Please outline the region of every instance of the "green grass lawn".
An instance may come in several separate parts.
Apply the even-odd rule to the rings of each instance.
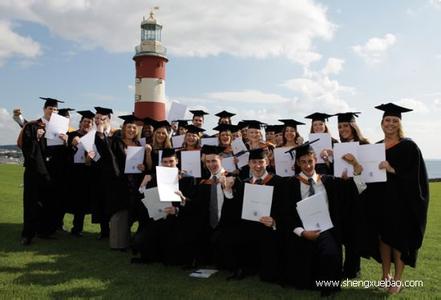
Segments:
[[[0,165],[0,299],[23,298],[149,298],[180,299],[184,298],[213,299],[223,298],[228,299],[276,299],[315,298],[319,297],[319,292],[301,291],[260,282],[255,276],[239,282],[226,281],[227,273],[221,272],[208,279],[199,279],[188,277],[189,272],[176,267],[166,267],[159,264],[147,265],[130,265],[130,253],[115,252],[109,249],[107,241],[96,241],[98,226],[90,225],[90,218],[86,218],[85,235],[81,238],[75,238],[65,233],[58,233],[58,240],[47,240],[35,239],[31,246],[26,247],[19,245],[22,217],[22,167],[13,165]],[[404,289],[396,298],[426,298],[441,297],[441,256],[440,252],[441,238],[441,183],[434,183],[430,185],[431,193],[429,216],[425,238],[416,269],[406,268],[404,280],[424,280],[424,287]],[[388,294],[373,288],[346,288],[335,298],[385,298]],[[362,260],[362,280],[378,280],[381,274],[380,265],[372,260]],[[66,215],[65,225],[71,229],[72,216]]]

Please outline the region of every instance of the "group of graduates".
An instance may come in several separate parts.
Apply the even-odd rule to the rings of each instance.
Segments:
[[[387,182],[365,184],[361,176],[363,167],[351,153],[341,158],[353,166],[354,174],[333,174],[333,150],[327,148],[316,154],[311,145],[314,141],[304,142],[296,127],[305,123],[290,119],[281,119],[282,125],[269,125],[253,120],[244,120],[233,126],[230,118],[235,115],[225,111],[218,113],[218,146],[200,145],[204,135],[204,111],[194,110],[191,124],[186,120],[170,123],[164,120],[140,119],[133,115],[120,116],[124,121],[122,128],[113,130],[110,125],[112,109],[95,106],[95,111],[77,111],[81,116],[79,128],[59,135],[64,145],[49,146],[45,135],[45,127],[54,112],[68,117],[70,109],[58,109],[59,99],[41,98],[45,101],[42,118],[24,123],[17,143],[24,153],[24,180],[22,245],[30,245],[34,237],[51,238],[57,230],[62,230],[65,212],[74,214],[71,235],[81,237],[85,215],[92,213],[92,222],[100,225],[99,239],[109,239],[110,249],[123,250],[131,249],[134,256],[130,262],[147,264],[155,262],[192,268],[209,265],[231,272],[230,280],[237,280],[257,273],[261,280],[304,289],[319,289],[324,296],[340,290],[339,279],[360,277],[360,257],[373,257],[382,264],[382,279],[391,282],[400,282],[405,264],[415,267],[418,250],[421,246],[425,228],[429,195],[427,175],[421,151],[412,140],[404,137],[401,124],[401,114],[411,110],[391,103],[376,106],[384,112],[381,124],[387,157],[378,167],[387,171]],[[166,218],[153,220],[144,204],[142,191],[156,186],[156,166],[180,169],[181,152],[201,150],[202,177],[194,178],[184,170],[179,170],[179,201],[164,210]],[[296,203],[319,192],[325,195],[333,228],[326,230],[305,230],[296,209]],[[245,184],[274,186],[270,215],[262,217],[258,222],[241,219]],[[340,142],[370,143],[363,136],[354,119],[361,113],[349,112],[337,114]],[[291,177],[276,176],[273,151],[277,147],[286,147],[295,159],[295,175]],[[249,153],[249,164],[228,173],[222,165],[222,160],[233,156],[232,141],[242,139]],[[145,147],[145,161],[137,166],[139,173],[125,175],[126,151],[131,146]],[[315,113],[306,117],[311,120],[311,133],[328,133],[326,121],[332,115]],[[95,150],[87,152],[80,146],[80,138],[95,129]],[[184,135],[183,145],[171,145],[172,135]],[[399,293],[401,286],[393,285],[387,288],[388,293]],[[333,281],[338,283],[327,287],[317,285],[317,281]],[[83,151],[84,159],[80,162],[73,157]],[[139,223],[135,233],[130,233],[134,223]],[[390,270],[393,262],[395,267],[393,277]],[[325,163],[316,163],[319,155]]]

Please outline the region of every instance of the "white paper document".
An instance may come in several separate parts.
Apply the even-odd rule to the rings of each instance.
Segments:
[[[242,210],[242,219],[254,221],[259,221],[260,218],[266,216],[270,216],[272,202],[273,192],[274,186],[260,185],[245,183],[244,196]]]
[[[333,228],[333,224],[330,216],[327,202],[326,197],[324,193],[319,193],[314,195],[297,202],[297,211],[302,222],[304,229],[309,231],[316,230],[320,230],[320,232]]]
[[[156,187],[144,190],[144,197],[142,200],[143,203],[147,209],[150,217],[156,220],[166,217],[166,213],[165,213],[164,209],[172,206],[172,202],[166,202],[160,201],[159,195],[157,186]]]
[[[80,143],[87,152],[94,151],[95,151],[93,145],[94,147],[96,132],[96,130],[91,130],[85,135],[80,138]]]
[[[86,157],[86,153],[84,148],[81,143],[77,145],[77,150],[74,155],[74,163],[77,164],[79,163],[84,164],[85,162]]]
[[[243,152],[249,151],[248,150],[242,139],[243,138],[235,138],[237,139],[233,140],[231,146],[232,146],[233,154],[237,155],[236,154],[238,153]]]
[[[128,146],[126,152],[125,170],[124,171],[125,174],[129,174],[142,173],[142,171],[138,169],[138,165],[143,163],[144,160],[145,148],[141,146]]]
[[[46,138],[46,142],[47,146],[51,146],[64,145],[64,141],[62,139],[58,138],[54,139],[50,139]]]
[[[385,169],[379,170],[379,163],[386,160],[385,150],[385,146],[384,142],[379,144],[372,144],[360,145],[358,151],[358,159],[363,168],[361,175],[365,183],[380,182],[384,182],[387,180],[386,171]]]
[[[172,144],[174,149],[181,148],[184,141],[185,135],[175,135],[177,136],[172,136]]]
[[[59,140],[59,134],[65,134],[68,132],[69,126],[69,118],[64,117],[57,114],[58,113],[53,113],[51,116],[49,121],[46,126],[45,131],[45,137],[46,139]]]
[[[293,168],[295,163],[295,161],[291,156],[289,153],[284,153],[290,149],[290,147],[282,147],[280,148],[275,148],[274,151],[274,160],[275,164],[276,174],[282,177],[287,177],[294,176],[295,172]]]
[[[192,176],[196,178],[200,178],[201,176],[201,155],[200,150],[196,150],[198,151],[181,151],[181,170],[186,172],[187,175]]]
[[[238,160],[237,167],[240,169],[245,166],[248,165],[249,159],[249,152],[246,152],[237,157]]]
[[[178,103],[179,102],[173,101],[171,105],[170,109],[168,113],[167,119],[170,124],[173,121],[185,119],[184,118],[187,107],[186,105]]]
[[[208,138],[202,138],[201,141],[201,146],[208,145],[214,146],[218,146],[219,142],[218,143],[218,138],[216,137],[210,137]]]
[[[144,137],[140,138],[138,140],[141,146],[145,147],[146,143],[146,138]]]
[[[237,169],[234,161],[234,157],[232,155],[231,157],[227,157],[222,159],[222,167],[228,172],[233,172]]]
[[[175,192],[179,191],[179,186],[178,169],[176,168],[163,167],[157,166],[156,168],[157,182],[160,200],[161,201],[166,201],[181,202],[181,198]]]
[[[190,277],[201,278],[209,278],[209,277],[219,271],[215,269],[199,269],[195,271],[191,273],[190,272]]]
[[[309,141],[313,141],[317,139],[319,140],[311,144],[312,149],[313,148],[317,158],[317,163],[324,163],[324,161],[321,157],[320,154],[322,150],[327,149],[332,149],[332,141],[331,137],[329,133],[310,133],[309,136]]]
[[[342,159],[343,155],[350,153],[358,160],[358,154],[359,142],[349,142],[345,143],[338,143],[334,144],[334,176],[341,177],[343,172],[347,171],[347,177],[353,177],[353,173],[354,171],[353,166],[348,163]]]

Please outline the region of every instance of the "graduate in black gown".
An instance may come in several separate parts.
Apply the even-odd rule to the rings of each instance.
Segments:
[[[332,287],[321,287],[317,284],[317,280],[340,280],[342,276],[342,237],[344,230],[344,208],[349,201],[356,201],[357,194],[361,193],[366,187],[360,176],[363,168],[351,154],[344,155],[343,159],[354,166],[354,179],[346,179],[338,178],[328,175],[320,175],[315,172],[316,155],[309,142],[292,149],[296,151],[296,163],[302,172],[288,180],[288,192],[289,198],[286,202],[282,211],[283,215],[277,223],[277,230],[283,231],[286,239],[284,247],[283,274],[285,284],[293,285],[301,289],[320,289],[323,296],[340,290],[339,285]],[[330,217],[333,224],[331,229],[321,231],[319,223],[317,230],[310,228],[305,229],[296,209],[296,203],[308,197],[322,192],[326,195]]]
[[[277,220],[280,218],[283,207],[283,198],[287,196],[282,192],[284,187],[282,177],[268,173],[267,168],[269,162],[267,152],[263,149],[250,150],[249,165],[251,177],[243,181],[235,180],[235,192],[234,197],[236,202],[243,203],[245,184],[274,186],[270,215],[266,216],[262,216],[258,221],[241,220],[239,226],[232,231],[230,235],[224,235],[219,243],[222,250],[224,267],[233,271],[233,274],[227,279],[241,279],[250,274],[257,272],[261,280],[271,282],[278,282],[280,273],[280,258],[282,235],[276,229]]]
[[[145,264],[155,262],[162,262],[168,265],[178,265],[182,264],[189,265],[193,262],[196,242],[201,226],[197,222],[197,215],[198,211],[194,209],[196,202],[192,199],[193,187],[196,181],[194,177],[180,175],[178,195],[181,197],[181,202],[174,202],[173,205],[164,209],[166,216],[164,219],[154,220],[150,217],[147,210],[145,226],[139,231],[135,235],[132,246],[133,252],[141,255],[131,259],[131,263],[141,263]],[[161,158],[161,167],[176,168],[178,163],[177,155],[174,149],[164,149]],[[149,178],[143,181],[141,188],[149,189],[157,186],[156,175],[147,175]]]
[[[73,185],[77,187],[77,193],[69,193],[68,198],[67,212],[74,214],[73,222],[73,226],[71,230],[71,234],[78,237],[82,236],[85,215],[90,213],[91,199],[92,193],[91,193],[93,181],[91,166],[92,161],[85,150],[80,144],[80,138],[90,132],[93,128],[93,123],[95,114],[87,109],[86,111],[77,111],[83,117],[81,117],[78,130],[68,133],[68,148],[70,152],[69,159],[70,164],[68,181]]]
[[[193,114],[192,121],[192,125],[193,125],[199,128],[203,128],[204,126],[204,117],[205,115],[209,115],[210,114],[202,110],[189,110],[191,111],[189,112]],[[201,134],[201,138],[208,138],[209,136],[208,134],[202,133]]]
[[[92,201],[91,205],[92,215],[92,223],[96,223],[100,224],[100,231],[98,239],[105,239],[109,237],[110,228],[109,225],[110,218],[108,204],[115,195],[114,190],[113,182],[119,175],[119,170],[113,153],[111,147],[111,141],[115,132],[111,127],[110,122],[111,115],[113,112],[111,108],[95,107],[96,111],[95,118],[96,131],[95,138],[95,143],[96,151],[92,151],[88,154],[93,160],[98,159],[95,157],[98,152],[100,158],[96,161],[93,161],[91,165],[94,181],[92,187]]]
[[[58,110],[58,103],[63,101],[51,98],[40,98],[46,101],[43,108],[44,116],[37,120],[28,122],[23,128],[17,140],[17,144],[22,150],[24,158],[24,165],[25,169],[24,173],[23,202],[23,226],[21,243],[28,246],[37,233],[43,237],[48,237],[56,231],[58,215],[54,182],[54,165],[52,162],[52,151],[48,149],[45,137],[45,127],[48,122],[52,114]]]
[[[387,182],[370,184],[368,190],[370,228],[375,230],[376,240],[373,245],[375,249],[378,244],[379,253],[373,254],[376,259],[382,263],[382,279],[396,282],[396,285],[391,285],[388,290],[391,294],[399,293],[401,287],[398,283],[401,279],[405,265],[416,267],[418,249],[422,244],[426,225],[429,196],[428,178],[426,168],[422,154],[418,146],[409,138],[404,137],[401,122],[402,114],[411,110],[391,103],[376,106],[377,109],[384,111],[381,126],[384,133],[384,140],[380,141],[386,145],[386,161],[382,162],[379,167],[387,171]],[[395,272],[392,278],[390,271],[392,261],[395,266]]]
[[[324,113],[316,112],[305,117],[306,118],[311,119],[310,133],[326,133],[330,134],[329,129],[326,122],[331,115]],[[323,151],[318,154],[325,162],[316,164],[316,170],[318,174],[326,174],[333,175],[333,165],[328,159],[331,152],[332,154],[332,149],[323,149]],[[339,141],[331,136],[332,147],[336,143]]]

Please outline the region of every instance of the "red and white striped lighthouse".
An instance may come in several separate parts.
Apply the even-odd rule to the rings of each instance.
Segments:
[[[136,53],[133,58],[135,62],[136,66],[135,97],[135,107],[134,111],[136,116],[140,118],[144,118],[149,117],[156,120],[161,120],[165,119],[165,66],[168,61],[166,54],[166,48],[161,45],[161,35],[162,25],[158,24],[155,18],[153,9],[147,19],[143,18],[141,25],[141,42],[139,46],[136,46]]]

